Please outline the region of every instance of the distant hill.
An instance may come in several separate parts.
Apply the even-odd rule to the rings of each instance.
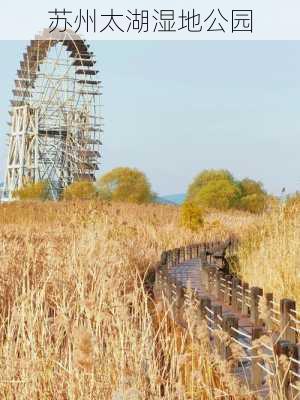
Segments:
[[[157,200],[159,203],[166,204],[171,204],[178,205],[182,204],[186,196],[186,194],[171,194],[173,195],[159,196],[158,195]]]

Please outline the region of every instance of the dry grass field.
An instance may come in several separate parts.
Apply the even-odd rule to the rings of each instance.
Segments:
[[[207,214],[203,228],[197,235],[178,226],[179,212],[178,207],[153,205],[144,206],[102,203],[98,201],[22,203],[0,205],[0,369],[0,399],[103,399],[123,400],[164,399],[168,400],[201,399],[250,399],[255,397],[245,388],[241,388],[230,375],[226,366],[208,351],[204,333],[200,343],[171,324],[152,301],[145,289],[162,250],[205,240],[226,238],[231,233],[246,239],[241,250],[241,272],[252,283],[258,283],[280,295],[295,296],[300,302],[298,257],[299,249],[299,227],[296,218],[280,210],[262,218],[239,212]]]
[[[243,244],[240,250],[241,274],[251,285],[263,287],[266,292],[273,292],[277,299],[288,297],[295,299],[300,305],[300,219],[299,205],[288,207],[282,207],[273,212],[262,217],[259,222],[253,225],[251,230],[244,239]]]

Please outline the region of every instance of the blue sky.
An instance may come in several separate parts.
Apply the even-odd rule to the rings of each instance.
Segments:
[[[262,181],[268,191],[278,195],[284,185],[289,193],[300,189],[299,151],[300,147],[300,41],[177,41],[93,41],[91,46],[97,58],[103,84],[103,106],[104,126],[102,173],[118,166],[137,167],[146,173],[155,191],[162,195],[183,192],[198,172],[206,168],[228,168],[237,178],[250,177]],[[0,180],[3,180],[6,155],[6,138],[9,100],[19,60],[27,43],[15,41],[0,41],[0,49],[2,56],[0,82]]]

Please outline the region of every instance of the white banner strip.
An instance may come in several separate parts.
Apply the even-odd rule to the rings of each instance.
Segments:
[[[11,0],[2,5],[2,17],[0,27],[0,40],[29,40],[46,29],[50,32],[61,33],[69,29],[90,40],[300,40],[300,4],[299,0],[286,0],[285,2],[277,0],[220,0],[216,1],[176,0],[171,1],[121,0],[109,1],[87,0],[83,1],[75,0],[55,1],[45,0],[41,1],[31,0],[24,1],[16,0]]]

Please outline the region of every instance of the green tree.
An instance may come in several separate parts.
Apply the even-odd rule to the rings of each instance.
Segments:
[[[220,210],[227,210],[235,206],[240,196],[240,191],[238,187],[235,183],[228,180],[221,180],[210,181],[205,185],[199,189],[199,190],[193,197],[193,201],[197,204],[205,208],[214,208]]]
[[[182,226],[183,226],[193,231],[197,231],[202,227],[204,222],[203,217],[203,213],[202,208],[198,205],[194,203],[186,201],[182,204],[181,209],[181,214],[180,212],[181,222]]]
[[[254,180],[247,178],[246,178],[239,182],[239,184],[241,189],[241,192],[242,196],[246,196],[255,194],[262,195],[266,195],[266,193],[261,182],[258,182]]]
[[[145,174],[138,170],[125,167],[120,167],[112,170],[100,178],[98,182],[98,191],[100,198],[118,201],[123,201],[135,203],[147,203],[152,201],[155,195],[152,193],[150,184]]]
[[[196,177],[189,187],[187,195],[187,200],[195,203],[205,208],[215,208],[221,210],[226,210],[231,208],[235,208],[256,213],[262,212],[266,207],[268,197],[261,183],[251,179],[247,178],[240,181],[236,181],[233,176],[228,170],[221,169],[219,170],[205,170],[198,175]]]
[[[63,194],[63,199],[68,200],[81,199],[85,200],[89,200],[95,198],[97,193],[96,192],[96,188],[94,184],[92,182],[88,181],[76,181],[71,184],[64,189]]]
[[[237,206],[240,209],[254,213],[261,213],[265,209],[267,200],[267,195],[263,187],[262,183],[248,178],[246,178],[239,182],[239,184],[241,191],[241,197]]]
[[[194,197],[198,194],[199,190],[206,186],[207,184],[211,182],[222,181],[227,181],[233,184],[234,182],[233,176],[232,176],[230,172],[224,169],[216,170],[210,169],[212,170],[205,170],[196,176],[194,180],[188,189],[187,198],[188,200],[192,201]]]
[[[47,182],[43,181],[38,181],[40,182],[33,183],[29,183],[18,189],[13,192],[13,196],[15,199],[22,200],[47,200],[49,197],[49,186]]]
[[[252,213],[259,213],[263,212],[266,206],[267,198],[267,196],[261,194],[255,193],[245,196],[241,197],[240,202],[239,200],[238,208],[242,210],[251,212]]]

